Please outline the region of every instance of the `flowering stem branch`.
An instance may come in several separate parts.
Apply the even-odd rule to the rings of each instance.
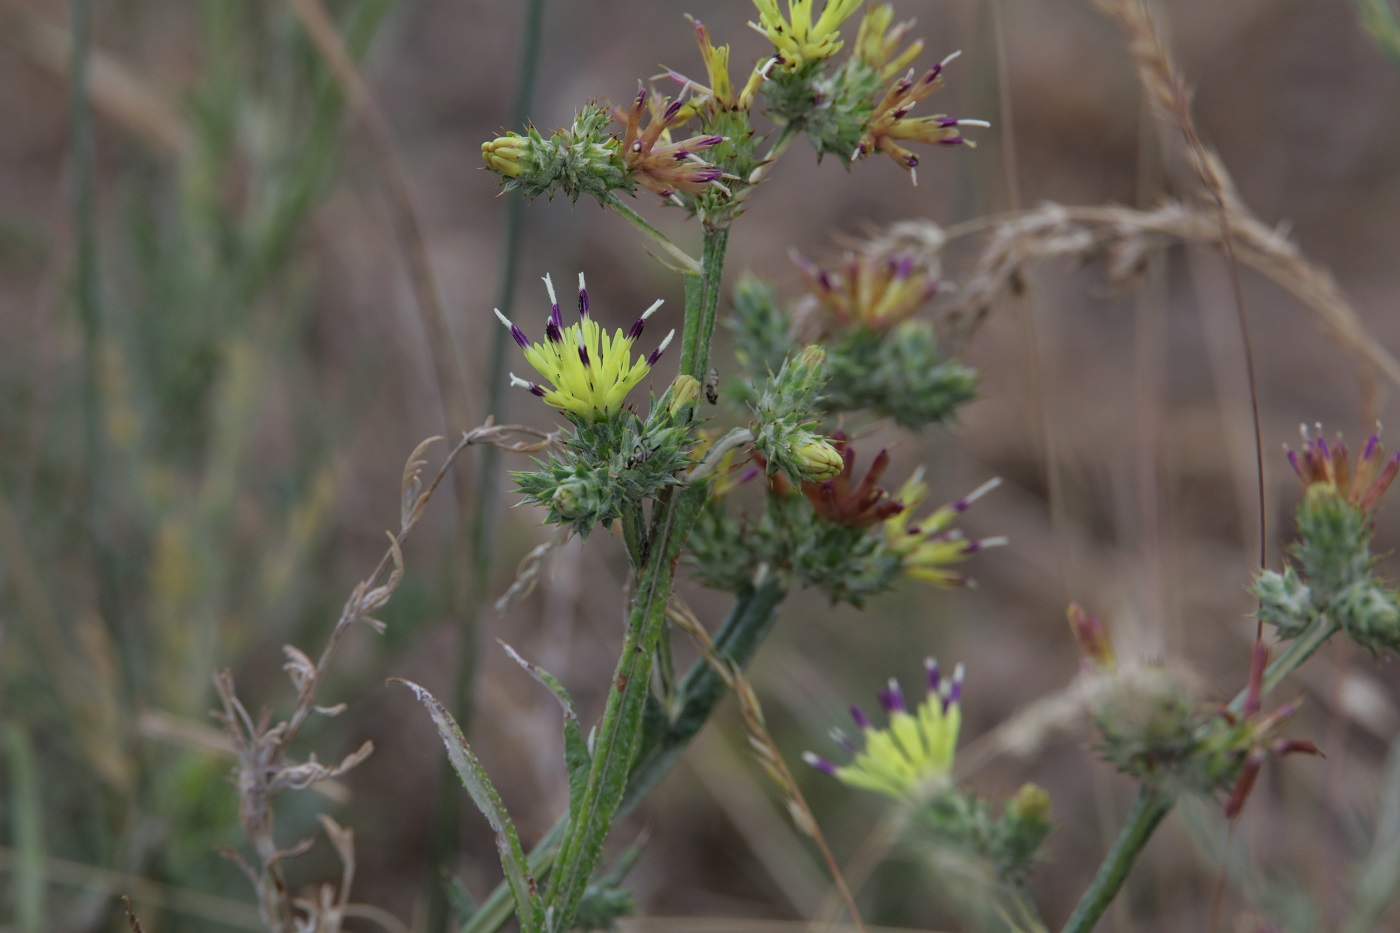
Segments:
[[[660,247],[667,256],[678,263],[683,274],[690,275],[699,275],[701,271],[701,264],[674,244],[665,234],[646,220],[633,209],[619,198],[615,192],[610,192],[605,204],[625,219]]]
[[[561,844],[548,898],[551,930],[569,931],[628,789],[632,768],[641,747],[651,693],[652,667],[666,631],[666,612],[672,590],[675,564],[709,490],[702,484],[669,491],[654,503],[652,533],[641,541],[636,590],[619,659],[593,749],[593,758],[588,780]],[[681,371],[702,379],[707,370],[728,232],[726,228],[706,229],[700,275],[688,274]],[[645,230],[655,230],[613,196],[611,205]]]
[[[1063,933],[1089,933],[1122,887],[1139,854],[1174,804],[1176,798],[1143,786],[1125,825],[1091,884],[1063,929]],[[1314,621],[1266,668],[1261,694],[1267,694],[1277,687],[1285,677],[1304,662],[1337,631],[1337,624],[1329,617],[1321,616]],[[1228,705],[1231,712],[1242,711],[1246,695],[1243,691]]]

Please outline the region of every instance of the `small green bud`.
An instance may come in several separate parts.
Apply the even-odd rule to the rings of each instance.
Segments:
[[[1050,812],[1051,798],[1047,791],[1034,783],[1025,783],[1007,804],[1005,812],[1007,817],[1019,823],[1029,824],[1048,825]]]
[[[794,360],[795,365],[804,371],[812,375],[808,378],[819,378],[826,364],[827,358],[827,353],[820,345],[812,344],[805,347]]]
[[[571,480],[560,484],[555,490],[551,498],[551,503],[554,509],[564,521],[571,521],[581,517],[588,511],[587,504],[589,497],[588,485],[581,480]]]
[[[844,460],[838,450],[824,438],[794,446],[793,453],[804,479],[818,482],[833,479],[841,474],[844,468]]]

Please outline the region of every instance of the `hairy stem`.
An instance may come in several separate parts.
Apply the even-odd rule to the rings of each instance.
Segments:
[[[626,817],[665,776],[728,691],[708,662],[698,659],[679,683],[677,710],[670,718],[658,709],[648,709],[647,727],[617,817]],[[714,638],[716,655],[745,668],[771,629],[787,589],[777,578],[772,578],[739,593],[729,615]],[[492,933],[504,926],[515,910],[508,886],[502,883],[491,892],[459,933]],[[556,862],[557,850],[568,826],[567,816],[561,818],[537,844],[528,859],[536,880],[545,882]]]
[[[665,234],[646,220],[632,208],[620,199],[616,193],[610,193],[606,205],[629,222],[658,246],[667,257],[678,264],[679,271],[687,275],[697,275],[701,273],[701,264],[674,244]]]

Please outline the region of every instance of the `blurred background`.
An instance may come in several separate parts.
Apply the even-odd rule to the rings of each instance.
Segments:
[[[231,667],[248,707],[289,708],[281,645],[319,651],[351,587],[373,567],[396,520],[402,463],[420,439],[484,421],[508,198],[480,168],[479,144],[511,126],[522,34],[521,4],[442,0],[328,0],[327,6],[389,124],[470,393],[444,401],[370,131],[343,98],[290,6],[275,1],[1,0],[0,12],[0,637],[3,767],[0,923],[24,932],[122,929],[115,895],[132,895],[147,930],[259,930],[250,886],[219,848],[243,846],[226,749],[211,717],[211,672]],[[893,675],[913,688],[924,655],[968,665],[963,746],[977,745],[966,779],[995,802],[1031,779],[1050,789],[1057,831],[1032,889],[1052,927],[1064,920],[1117,829],[1134,788],[1090,756],[1082,723],[1052,723],[1009,747],[992,730],[1071,681],[1079,663],[1063,615],[1071,598],[1105,618],[1121,657],[1178,659],[1222,700],[1243,686],[1253,631],[1247,590],[1259,548],[1248,391],[1226,265],[1208,249],[1171,249],[1148,265],[1131,295],[1109,287],[1102,268],[1061,262],[1036,266],[1023,300],[995,308],[964,354],[982,373],[981,396],[952,430],[863,438],[862,455],[891,444],[896,481],[922,462],[938,502],[1000,474],[1007,483],[966,516],[969,535],[1008,534],[1012,544],[968,563],[978,587],[935,592],[911,583],[859,613],[797,594],[752,672],[772,725],[843,864],[865,851],[883,806],[795,763],[804,748],[827,752],[826,729]],[[557,550],[536,592],[503,614],[490,609],[526,553],[551,533],[509,490],[507,453],[490,499],[489,583],[475,614],[462,609],[474,562],[464,529],[481,456],[470,451],[407,548],[408,576],[383,616],[388,632],[353,631],[319,696],[350,710],[307,728],[297,749],[332,761],[372,739],[376,754],[327,793],[284,797],[278,834],[290,845],[326,811],[357,833],[355,899],[384,912],[350,926],[424,929],[442,820],[442,749],[423,712],[385,677],[409,677],[445,697],[477,646],[470,736],[530,844],[567,805],[554,702],[496,649],[502,638],[566,682],[588,723],[599,715],[620,634],[626,562],[619,541],[600,534]],[[735,226],[727,278],[758,274],[795,298],[800,284],[788,250],[830,257],[840,237],[909,218],[949,225],[1039,203],[1148,205],[1191,189],[1145,106],[1119,32],[1083,0],[895,2],[898,17],[917,16],[927,65],[960,48],[937,107],[993,122],[976,147],[926,153],[917,184],[889,160],[820,165],[799,140]],[[1307,256],[1333,272],[1382,347],[1400,347],[1400,67],[1363,28],[1357,6],[1335,0],[1174,0],[1160,23],[1195,94],[1197,120],[1260,219],[1285,226]],[[1218,806],[1182,807],[1155,841],[1106,929],[1204,930],[1218,878],[1228,875],[1221,930],[1332,929],[1348,910],[1358,860],[1370,850],[1400,703],[1392,662],[1337,645],[1278,695],[1308,698],[1289,733],[1318,740],[1328,758],[1271,764],[1228,842]],[[739,930],[821,915],[831,890],[819,859],[752,762],[731,704],[642,809],[614,832],[618,845],[646,836],[646,857],[633,875],[647,930]],[[623,100],[662,66],[704,76],[685,13],[699,15],[741,70],[765,52],[750,3],[545,2],[532,120],[547,132],[589,99]],[[1278,451],[1306,420],[1356,436],[1393,417],[1395,390],[1326,338],[1316,317],[1272,283],[1244,274],[1262,410],[1270,563],[1279,564],[1299,489]],[[682,290],[626,224],[588,201],[526,207],[511,315],[532,326],[549,310],[540,275],[567,282],[584,269],[598,315],[619,326],[661,296],[660,327],[679,326]],[[935,871],[899,851],[851,877],[870,923],[921,929],[957,929]],[[465,807],[452,869],[478,898],[499,878],[488,827]],[[325,841],[287,869],[296,887],[339,876]],[[644,192],[637,208],[693,250],[698,233]],[[496,417],[549,428],[556,415],[515,391]],[[950,287],[967,276],[980,241],[974,234],[951,244],[944,268]],[[707,626],[723,618],[726,598],[691,587],[683,595]],[[90,30],[90,92],[74,91],[70,50]],[[1383,512],[1377,549],[1390,551],[1400,526]],[[90,149],[73,117],[94,112]]]

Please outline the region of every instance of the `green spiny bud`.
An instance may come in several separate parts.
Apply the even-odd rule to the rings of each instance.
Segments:
[[[613,190],[635,191],[636,185],[629,176],[617,138],[605,131],[612,117],[605,109],[591,103],[581,110],[568,130],[559,128],[547,139],[532,126],[524,135],[512,132],[482,144],[482,152],[487,168],[504,176],[504,190],[521,189],[527,197],[551,196],[560,189],[573,200],[585,192],[603,203]]]
[[[590,512],[588,504],[592,498],[589,484],[583,479],[562,482],[555,490],[550,500],[552,507],[564,521],[573,521]]]

